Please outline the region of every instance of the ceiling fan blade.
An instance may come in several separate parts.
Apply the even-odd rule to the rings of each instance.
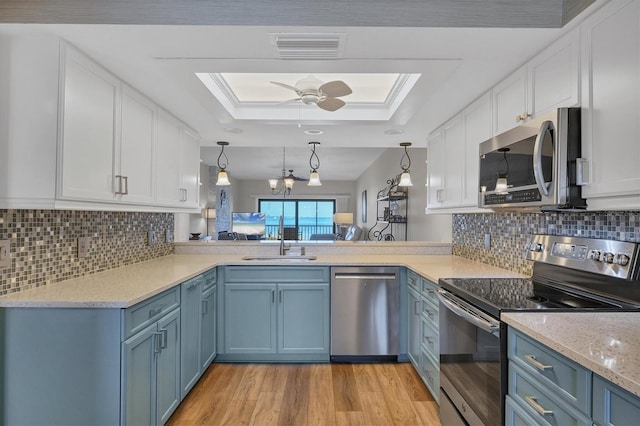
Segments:
[[[342,81],[333,81],[325,83],[318,88],[327,96],[330,97],[337,97],[346,96],[352,93],[352,89],[348,85]]]
[[[296,87],[279,82],[270,81],[270,83],[287,89],[292,90],[297,93],[300,94],[298,89]]]
[[[320,108],[327,111],[335,111],[341,108],[345,105],[345,102],[340,99],[329,97],[328,97],[323,100],[318,102],[317,105]]]

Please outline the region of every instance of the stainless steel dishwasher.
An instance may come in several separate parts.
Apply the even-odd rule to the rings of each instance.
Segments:
[[[397,361],[399,350],[400,322],[400,300],[399,267],[331,267],[331,362]]]

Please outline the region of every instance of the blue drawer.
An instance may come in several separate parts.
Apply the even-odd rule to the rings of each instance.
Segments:
[[[180,285],[137,304],[127,309],[123,310],[122,332],[123,340],[133,335],[142,330],[159,319],[167,313],[180,306]],[[192,279],[195,280],[202,280],[201,276]]]

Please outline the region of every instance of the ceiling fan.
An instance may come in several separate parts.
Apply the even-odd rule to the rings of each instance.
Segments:
[[[337,97],[347,96],[352,93],[352,89],[345,83],[339,80],[324,83],[310,74],[306,77],[296,82],[295,87],[284,83],[271,81],[271,83],[287,89],[293,90],[299,97],[283,102],[286,103],[300,101],[305,104],[315,104],[320,108],[327,111],[336,111],[344,106],[345,102]]]

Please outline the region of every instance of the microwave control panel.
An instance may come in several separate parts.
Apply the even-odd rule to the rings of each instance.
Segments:
[[[484,203],[486,206],[495,205],[515,203],[520,203],[542,201],[541,195],[538,189],[529,189],[525,190],[514,191],[504,194],[490,193],[492,194],[487,193],[483,194],[484,198]]]

